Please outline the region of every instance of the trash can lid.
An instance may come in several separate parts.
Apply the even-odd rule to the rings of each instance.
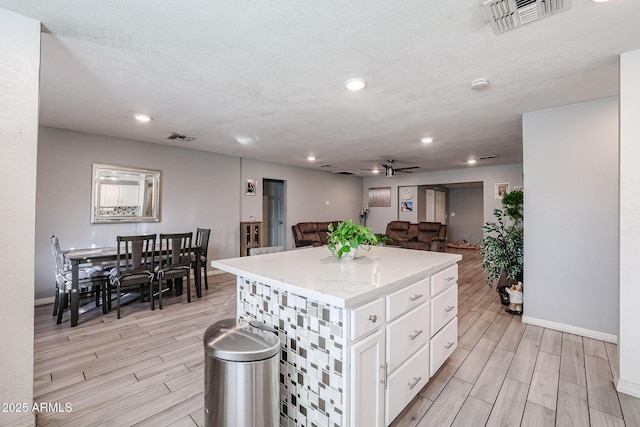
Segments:
[[[229,361],[246,362],[263,360],[272,357],[278,353],[280,349],[280,340],[276,334],[264,329],[252,326],[247,322],[240,319],[231,318],[219,321],[210,326],[206,331],[203,338],[205,353],[216,358]]]

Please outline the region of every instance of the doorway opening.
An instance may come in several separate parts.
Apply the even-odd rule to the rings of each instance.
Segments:
[[[263,185],[263,226],[266,231],[266,242],[268,246],[284,246],[286,239],[286,200],[285,181],[281,180],[263,178]]]

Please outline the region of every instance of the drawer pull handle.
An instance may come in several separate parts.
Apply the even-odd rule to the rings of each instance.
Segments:
[[[447,343],[444,347],[446,348],[444,349],[447,349],[451,348],[454,344],[453,342],[452,342]]]
[[[424,330],[415,330],[414,333],[409,335],[410,339],[413,340],[420,335],[423,331]]]
[[[423,294],[417,294],[411,297],[409,297],[410,301],[412,302],[417,300],[422,297],[423,297]]]
[[[455,279],[455,277],[454,276],[450,276],[446,278],[445,277],[445,281],[449,282]]]
[[[377,315],[370,315],[369,318],[370,321],[374,323],[377,321]]]
[[[408,384],[409,388],[409,389],[413,389],[422,379],[422,377],[417,377],[419,378],[414,377],[414,382]]]
[[[449,312],[455,308],[455,306],[449,306],[445,308],[444,311],[448,313]]]
[[[386,390],[387,386],[387,374],[388,364],[385,362],[384,364],[380,365],[380,368],[383,369],[383,379],[381,380],[380,381],[381,384],[384,384]]]

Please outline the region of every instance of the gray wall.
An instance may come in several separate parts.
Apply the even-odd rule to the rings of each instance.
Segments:
[[[0,334],[2,338],[0,353],[1,378],[0,383],[0,403],[32,403],[33,393],[34,306],[33,269],[36,184],[36,163],[38,127],[40,45],[40,22],[0,9],[0,124],[0,180],[0,198],[3,207],[0,211],[0,222],[2,229],[2,248],[0,254],[4,264],[2,279],[3,296],[0,300]],[[0,425],[35,425],[35,416],[30,411],[22,412],[1,410],[0,415]]]
[[[241,196],[241,217],[243,221],[249,220],[249,216],[253,216],[258,220],[262,220],[262,179],[267,178],[285,181],[286,201],[286,249],[293,248],[293,239],[291,227],[299,222],[314,221],[352,220],[357,224],[359,220],[359,213],[363,206],[361,202],[362,194],[362,179],[358,177],[332,174],[327,172],[263,162],[243,158],[241,164],[242,183],[247,179],[257,179],[257,196]]]
[[[494,183],[509,183],[511,187],[523,185],[522,180],[522,164],[512,164],[510,165],[479,167],[469,167],[462,169],[423,173],[399,174],[392,178],[382,177],[368,177],[364,179],[363,205],[367,203],[369,188],[378,187],[391,187],[391,206],[371,208],[368,225],[375,232],[384,233],[389,222],[398,219],[399,202],[398,197],[398,186],[429,185],[478,182],[483,182],[483,221],[493,220],[493,209],[501,207],[501,201],[494,198]]]
[[[473,244],[483,238],[483,232],[482,227],[484,223],[483,208],[483,188],[455,188],[448,190],[448,217],[449,221],[448,232],[448,240],[454,242],[464,239]],[[451,215],[455,212],[455,216]]]
[[[615,335],[618,331],[618,265],[619,261],[618,152],[618,98],[600,100],[530,113],[523,115],[524,174],[526,178],[525,217],[525,316]]]
[[[38,150],[36,248],[35,268],[36,298],[53,296],[53,264],[49,244],[49,235],[56,234],[64,247],[114,246],[116,235],[125,234],[195,231],[197,227],[211,228],[209,259],[234,257],[239,255],[239,222],[253,216],[259,220],[262,215],[262,177],[286,180],[287,199],[288,247],[291,240],[290,226],[300,221],[308,221],[358,218],[362,193],[362,179],[355,178],[192,150],[76,132],[67,130],[43,127],[40,133]],[[130,224],[90,224],[91,167],[93,162],[162,169],[161,222]],[[259,195],[255,196],[244,196],[244,182],[246,178],[257,179]]]

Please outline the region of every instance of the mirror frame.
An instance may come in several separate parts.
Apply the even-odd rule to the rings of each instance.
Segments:
[[[136,222],[160,222],[160,217],[161,171],[159,170],[95,163],[92,164],[92,193],[91,216],[91,223],[113,223]],[[106,172],[118,174],[138,175],[151,182],[151,208],[150,213],[145,216],[143,211],[138,215],[103,215],[100,208],[101,192],[101,177]]]

